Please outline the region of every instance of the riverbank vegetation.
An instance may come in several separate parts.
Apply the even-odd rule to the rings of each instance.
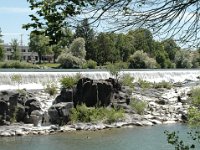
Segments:
[[[123,119],[124,115],[124,110],[122,109],[110,108],[98,107],[100,108],[87,107],[87,106],[83,104],[81,105],[76,106],[76,108],[72,108],[70,117],[71,121],[71,122],[75,123],[80,122],[86,122],[86,123],[90,122],[94,123],[101,122],[108,123],[112,123]]]
[[[5,63],[1,63],[0,68],[45,68],[49,67],[54,68],[82,68],[87,69],[104,68],[108,63],[115,64],[119,63],[124,65],[120,66],[124,69],[128,68],[131,69],[143,69],[166,68],[199,68],[200,57],[200,53],[199,49],[181,49],[176,42],[176,41],[171,38],[162,41],[158,41],[153,38],[153,33],[149,30],[144,28],[140,28],[132,30],[126,33],[103,33],[105,32],[98,33],[91,27],[88,20],[86,19],[77,26],[78,29],[73,33],[70,29],[66,29],[70,32],[68,37],[64,37],[57,45],[49,46],[47,43],[48,39],[40,37],[44,35],[38,35],[30,36],[30,42],[29,46],[31,51],[38,53],[39,59],[38,63],[35,59],[34,61],[30,60],[27,64],[23,62],[23,64],[18,61],[23,61],[22,57],[13,57],[9,59],[15,60],[15,63],[10,62],[10,60]],[[7,60],[8,55],[6,49],[2,50],[2,54],[0,60]],[[19,42],[18,45],[16,43],[15,49],[19,49]],[[46,60],[42,60],[42,57],[46,58]],[[32,66],[32,63],[37,64]],[[37,38],[37,36],[41,36]],[[39,38],[40,40],[36,40]]]

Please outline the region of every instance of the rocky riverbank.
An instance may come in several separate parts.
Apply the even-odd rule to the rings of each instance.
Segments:
[[[79,82],[75,90],[61,90],[59,95],[51,97],[42,90],[23,93],[7,91],[1,91],[0,96],[1,97],[0,104],[0,115],[1,117],[0,136],[4,137],[15,136],[21,136],[31,134],[35,134],[44,135],[59,132],[63,132],[81,130],[92,130],[90,131],[100,130],[108,128],[115,128],[139,126],[150,126],[162,124],[166,124],[180,122],[185,122],[187,119],[187,110],[189,107],[189,97],[191,88],[190,84],[180,86],[176,85],[172,89],[158,88],[159,89],[151,88],[144,89],[138,86],[135,87],[130,96],[129,87],[119,87],[114,80],[111,79],[103,81],[94,81],[90,79],[84,79]],[[88,106],[92,106],[96,105],[97,101],[101,101],[101,106],[108,106],[111,104],[123,108],[125,111],[125,115],[124,119],[111,124],[106,124],[101,122],[97,123],[81,123],[71,124],[68,121],[69,113],[69,109],[72,108],[74,103],[76,105],[83,102]],[[145,110],[143,115],[137,114],[129,104],[131,96],[138,100],[146,101],[148,106]],[[66,125],[62,126],[57,125],[62,121],[66,121]],[[103,93],[100,95],[95,94],[96,89],[98,89],[97,93]],[[16,123],[12,123],[13,118]],[[81,98],[81,102],[77,101]],[[98,96],[98,99],[94,99]]]

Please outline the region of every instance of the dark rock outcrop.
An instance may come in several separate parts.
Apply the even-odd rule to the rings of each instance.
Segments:
[[[110,103],[113,97],[113,91],[114,93],[113,86],[110,82],[102,80],[94,80],[87,78],[83,78],[78,81],[76,91],[74,102],[75,106],[78,104],[80,104],[85,103],[87,107],[100,106],[108,106]]]
[[[29,118],[31,114],[32,111],[37,110],[41,110],[41,108],[40,104],[37,99],[34,98],[32,94],[24,90],[25,91],[19,91],[14,92],[8,91],[1,91],[0,94],[0,124],[3,125],[5,121],[6,122],[26,122],[26,117]],[[30,121],[26,123],[33,123]]]
[[[61,91],[60,95],[58,95],[53,103],[54,104],[56,104],[62,102],[73,102],[74,92],[75,94],[74,89],[70,89],[62,88]]]
[[[69,121],[69,117],[71,108],[73,108],[73,102],[60,102],[62,103],[55,104],[50,107],[48,111],[50,122],[54,124],[58,124],[60,125],[65,124]]]

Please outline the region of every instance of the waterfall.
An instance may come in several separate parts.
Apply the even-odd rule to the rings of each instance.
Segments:
[[[80,71],[76,71],[76,70],[68,72],[17,72],[17,69],[16,72],[0,72],[0,90],[12,89],[16,89],[18,85],[12,81],[12,76],[17,74],[22,76],[22,78],[20,82],[20,88],[33,89],[43,89],[46,84],[50,82],[58,83],[59,85],[59,81],[62,77],[67,76],[75,76],[76,74],[80,74],[84,77],[86,77],[94,79],[106,79],[110,77],[111,77],[108,71],[86,71],[88,70]],[[196,81],[200,79],[196,78],[200,76],[200,70],[196,69],[197,70],[190,70],[186,69],[178,70],[163,70],[159,69],[161,70],[125,70],[120,72],[120,77],[124,74],[129,74],[134,77],[135,80],[141,79],[144,80],[151,82],[160,82],[164,80],[164,81],[175,82],[183,82],[187,80]]]

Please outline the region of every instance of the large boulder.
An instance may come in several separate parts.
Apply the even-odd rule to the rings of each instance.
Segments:
[[[71,108],[73,108],[73,102],[60,102],[62,103],[55,104],[50,107],[48,111],[50,122],[54,124],[60,124],[58,125],[66,124],[70,119],[69,117]]]
[[[83,78],[79,80],[77,84],[75,97],[74,100],[75,107],[78,103],[79,104],[85,103],[87,107],[100,106],[107,106],[109,105],[111,101],[113,96],[113,92],[114,92],[112,83],[109,82],[104,80],[94,80],[87,78]]]
[[[4,124],[2,122],[8,121],[9,122],[16,122],[14,121],[21,122],[26,122],[27,119],[25,118],[30,118],[31,112],[35,110],[41,110],[41,106],[39,101],[33,97],[33,94],[28,92],[24,90],[19,90],[21,91],[1,91],[0,94],[0,124]],[[30,121],[27,122],[30,123]]]
[[[58,95],[53,103],[54,104],[56,104],[62,102],[73,102],[74,92],[75,94],[74,89],[70,89],[62,88],[61,91],[60,95]]]

